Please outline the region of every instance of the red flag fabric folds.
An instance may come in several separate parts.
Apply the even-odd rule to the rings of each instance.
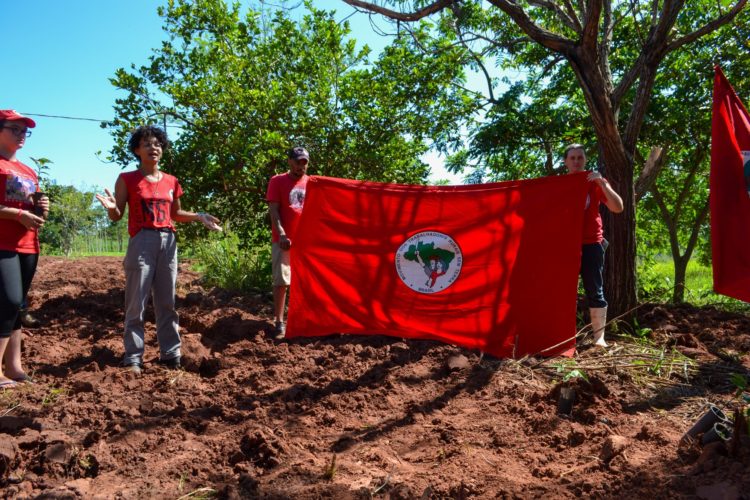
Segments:
[[[333,333],[382,334],[415,339],[434,339],[504,357],[541,353],[551,355],[567,352],[574,345],[575,317],[583,217],[587,186],[586,173],[492,184],[460,186],[412,186],[312,177],[308,184],[303,213],[291,251],[292,274],[287,331],[287,337],[327,335]]]
[[[750,116],[720,68],[716,65],[715,74],[713,100],[710,190],[711,232],[714,288],[716,292],[750,303],[750,183]]]

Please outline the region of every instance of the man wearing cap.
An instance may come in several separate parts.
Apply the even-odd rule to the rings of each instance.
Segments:
[[[287,151],[289,169],[287,173],[275,175],[270,180],[267,191],[267,199],[272,229],[272,261],[273,283],[275,338],[280,339],[284,338],[286,325],[284,311],[287,292],[291,279],[291,271],[289,251],[292,245],[296,228],[303,208],[306,186],[309,176],[306,174],[310,156],[304,147],[295,147]]]

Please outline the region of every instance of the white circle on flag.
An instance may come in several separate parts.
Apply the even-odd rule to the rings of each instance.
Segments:
[[[406,286],[418,293],[429,294],[436,293],[444,290],[453,284],[459,276],[462,265],[462,253],[457,243],[449,235],[431,230],[415,234],[402,243],[395,254],[395,265],[398,276]]]

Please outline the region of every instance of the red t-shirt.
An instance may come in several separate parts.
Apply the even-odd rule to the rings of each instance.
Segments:
[[[279,203],[279,212],[282,226],[288,238],[293,239],[299,219],[302,213],[306,188],[309,176],[304,174],[300,179],[296,179],[289,173],[274,175],[268,184],[266,201]],[[275,227],[272,227],[272,242],[279,242],[279,236]]]
[[[157,182],[148,182],[140,170],[119,174],[127,186],[128,222],[128,231],[131,237],[136,235],[142,228],[168,228],[175,231],[171,217],[171,210],[173,201],[183,195],[182,189],[176,177],[162,172],[162,178]]]
[[[599,209],[599,205],[604,197],[602,190],[596,182],[589,182],[584,212],[583,234],[582,243],[587,244],[600,243],[603,239],[603,227],[602,220]]]
[[[0,204],[7,207],[18,208],[29,211],[33,209],[32,193],[38,192],[38,178],[35,171],[22,163],[17,161],[11,161],[0,157]],[[0,219],[0,250],[12,251],[20,253],[39,254],[39,245],[37,231],[32,229],[28,229],[16,219]]]

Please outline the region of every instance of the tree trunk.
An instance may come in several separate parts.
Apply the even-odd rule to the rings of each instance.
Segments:
[[[606,91],[612,86],[601,73],[596,62],[596,52],[579,48],[567,56],[581,86],[591,116],[598,142],[600,161],[605,167],[604,173],[614,190],[622,197],[624,208],[623,213],[612,215],[606,208],[602,210],[605,236],[611,244],[605,256],[605,273],[604,277],[605,297],[609,304],[609,316],[613,317],[625,314],[627,318],[637,304],[635,263],[636,259],[635,229],[636,223],[633,173],[633,161],[627,153],[619,132],[616,113]]]
[[[684,302],[686,271],[687,266],[689,262],[689,254],[682,257],[674,258],[674,276],[675,282],[672,299],[673,303],[679,304]]]
[[[624,315],[627,320],[637,304],[636,269],[635,208],[632,178],[619,172],[615,168],[606,172],[608,179],[615,190],[623,199],[624,211],[619,214],[611,214],[606,208],[602,210],[602,215],[604,224],[605,236],[610,243],[610,247],[605,255],[605,273],[604,278],[605,296],[609,304],[609,317]]]

